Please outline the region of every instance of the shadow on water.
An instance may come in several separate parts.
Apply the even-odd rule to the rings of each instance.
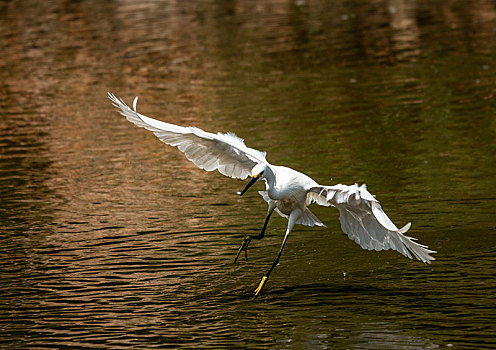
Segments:
[[[496,242],[495,205],[496,103],[496,6],[491,0],[461,1],[380,0],[366,1],[194,1],[42,1],[1,1],[0,68],[0,348],[138,348],[363,349],[496,348],[494,267]],[[248,262],[231,263],[244,235],[259,232],[267,208],[255,191],[237,197],[244,183],[199,170],[173,147],[165,147],[152,135],[129,124],[112,108],[106,96],[108,90],[130,101],[138,94],[140,112],[172,123],[197,126],[209,131],[232,131],[246,139],[248,146],[268,151],[268,161],[302,170],[321,184],[366,183],[396,224],[413,223],[411,234],[438,252],[435,263],[425,266],[391,252],[365,252],[341,233],[337,213],[329,208],[311,208],[328,228],[296,228],[262,296],[254,300],[251,295],[278,252],[286,224],[285,218],[272,218],[264,241],[251,243]]]

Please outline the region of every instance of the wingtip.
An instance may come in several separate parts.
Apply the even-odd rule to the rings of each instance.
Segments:
[[[411,222],[408,222],[405,226],[398,230],[399,233],[403,234],[405,233],[409,230],[411,226]]]
[[[427,258],[425,258],[422,262],[425,264],[431,264],[433,260],[434,261],[437,259],[429,254],[434,254],[438,252],[436,251],[434,251],[428,250]]]
[[[136,109],[138,100],[138,96],[136,96],[133,101],[133,108],[136,113]]]
[[[112,105],[117,108],[121,108],[121,105],[124,104],[125,106],[125,103],[120,101],[116,96],[116,95],[110,92],[107,92],[108,96],[108,97],[111,101]]]

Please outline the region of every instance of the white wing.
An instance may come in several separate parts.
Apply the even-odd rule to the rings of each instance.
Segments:
[[[369,250],[385,250],[392,249],[397,251],[409,258],[415,258],[427,264],[436,259],[429,254],[436,253],[436,251],[429,250],[427,246],[414,242],[415,238],[403,235],[409,230],[411,224],[409,223],[399,230],[384,212],[380,204],[368,191],[365,185],[360,186],[356,185],[350,186],[343,185],[327,186],[318,186],[311,188],[307,200],[309,203],[314,202],[321,205],[327,206],[331,205],[337,207],[340,213],[340,219],[342,230],[353,240],[363,248]]]
[[[153,132],[159,139],[165,143],[176,147],[185,154],[187,158],[200,168],[209,171],[217,170],[224,175],[234,178],[244,179],[251,174],[251,170],[257,163],[266,163],[265,152],[261,152],[246,146],[243,140],[232,133],[221,134],[223,133],[212,134],[195,127],[183,127],[153,119],[140,114],[136,111],[137,97],[133,100],[133,110],[121,99],[119,99],[113,94],[107,93],[114,106],[120,109],[120,113],[130,121],[137,125]]]

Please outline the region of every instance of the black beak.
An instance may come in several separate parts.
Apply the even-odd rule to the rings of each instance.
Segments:
[[[248,183],[241,192],[239,192],[237,193],[241,196],[256,182],[260,179],[260,176],[252,177]]]

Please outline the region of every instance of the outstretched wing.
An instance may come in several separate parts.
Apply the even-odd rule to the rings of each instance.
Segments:
[[[392,249],[397,251],[407,257],[412,259],[414,257],[425,263],[429,263],[436,259],[429,254],[437,252],[428,249],[428,247],[415,242],[415,238],[404,235],[409,229],[412,224],[409,223],[399,230],[385,213],[380,204],[368,191],[365,185],[359,187],[358,185],[348,186],[339,184],[334,186],[318,186],[311,188],[308,197],[308,203],[315,202],[321,205],[327,206],[331,205],[337,207],[340,213],[341,228],[348,236],[363,248],[369,250],[385,250]]]
[[[133,110],[123,100],[118,98],[113,93],[107,93],[114,106],[120,109],[120,113],[137,126],[142,127],[153,132],[159,139],[165,143],[176,147],[185,154],[187,158],[200,168],[209,171],[217,170],[224,175],[234,178],[244,179],[251,174],[251,170],[257,163],[266,163],[265,153],[248,147],[245,145],[243,140],[232,133],[228,133],[224,134],[220,133],[215,134],[206,132],[198,128],[192,127],[183,127],[153,119],[140,114],[136,111],[137,97],[133,100]]]

